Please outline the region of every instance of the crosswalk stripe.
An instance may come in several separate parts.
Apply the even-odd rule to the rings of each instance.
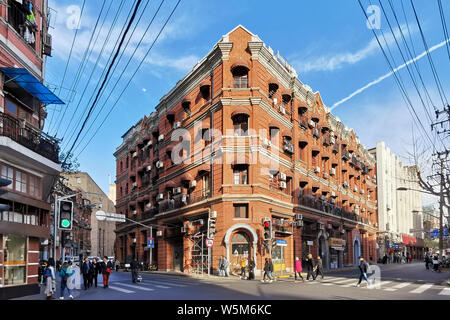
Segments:
[[[404,282],[392,287],[394,289],[400,289],[410,285],[411,284],[413,283],[411,282]]]
[[[116,284],[132,288],[145,291],[154,291],[154,289],[148,288],[141,286],[128,284],[122,283],[116,283]]]
[[[160,285],[154,285],[155,287],[163,289],[170,289],[171,287]]]
[[[121,288],[116,287],[108,286],[108,288],[119,291],[126,293],[136,293],[133,291]]]
[[[438,294],[441,295],[450,295],[450,288],[445,288]]]
[[[414,290],[410,291],[410,293],[421,293],[427,290],[433,286],[433,284],[424,284]]]
[[[186,287],[187,285],[178,284],[170,282],[166,282],[151,280],[143,280],[147,283],[162,284],[166,284],[171,286],[182,287]]]
[[[347,278],[345,280],[341,280],[341,281],[334,282],[334,284],[343,284],[348,282],[352,282],[356,280],[352,278],[351,279]]]

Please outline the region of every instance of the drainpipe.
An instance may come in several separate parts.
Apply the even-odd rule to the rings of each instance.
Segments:
[[[211,78],[211,94],[210,117],[210,131],[209,129],[210,139],[211,152],[210,159],[211,162],[210,167],[210,196],[212,199],[213,195],[214,185],[214,173],[213,162],[214,164],[213,153],[214,148],[213,145],[214,144],[213,137],[213,133],[214,113],[212,107],[213,107],[214,93],[214,83],[213,85],[214,77],[214,70],[212,67],[210,76]],[[208,247],[208,276],[210,276],[212,264],[211,262],[212,258],[212,252],[211,247]],[[212,205],[210,205],[210,209],[208,215],[208,227],[209,225],[209,216],[212,211]],[[209,236],[208,234],[207,237]]]

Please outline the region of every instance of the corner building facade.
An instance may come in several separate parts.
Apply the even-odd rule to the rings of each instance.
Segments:
[[[204,58],[162,99],[154,112],[142,119],[126,132],[115,154],[117,162],[117,195],[116,212],[150,227],[139,226],[130,221],[117,225],[116,253],[119,260],[125,262],[134,257],[143,262],[157,264],[159,270],[177,270],[185,272],[207,273],[209,259],[212,273],[217,273],[220,255],[228,257],[230,273],[240,274],[240,260],[244,257],[255,261],[257,275],[261,274],[265,258],[272,258],[276,273],[293,272],[295,257],[303,258],[309,253],[323,258],[325,269],[338,268],[356,263],[359,255],[376,262],[376,230],[377,224],[375,170],[374,159],[358,141],[355,135],[327,110],[318,93],[300,81],[292,67],[256,36],[243,27],[238,26],[222,38]],[[208,253],[205,240],[210,216],[216,220],[214,242]],[[271,220],[272,236],[269,241],[264,240],[264,219]],[[150,235],[154,238],[155,248],[147,249],[147,239]]]

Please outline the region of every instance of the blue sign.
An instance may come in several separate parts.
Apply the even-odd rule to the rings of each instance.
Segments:
[[[287,246],[287,241],[285,240],[277,239],[276,241],[276,245],[279,246]]]
[[[148,237],[147,240],[147,247],[150,248],[154,248],[154,238],[152,238]]]
[[[431,239],[435,239],[439,238],[439,229],[433,229],[430,233],[430,237]],[[443,228],[443,238],[446,239],[449,237],[448,231],[449,230],[445,228],[444,230]]]

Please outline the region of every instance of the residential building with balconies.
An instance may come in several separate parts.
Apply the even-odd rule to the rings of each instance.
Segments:
[[[123,141],[114,154],[116,158],[116,210],[129,218],[147,226],[137,225],[131,221],[117,224],[117,258],[124,263],[134,258],[147,264],[151,261],[161,270],[177,270],[185,272],[208,272],[208,250],[206,243],[209,219],[214,219],[214,243],[210,251],[213,272],[217,272],[217,256],[227,256],[232,274],[240,272],[240,260],[244,257],[255,261],[257,275],[262,271],[264,257],[272,257],[276,273],[293,271],[295,257],[302,257],[309,253],[322,257],[326,270],[356,264],[360,255],[371,261],[376,261],[376,244],[377,218],[375,177],[376,171],[374,159],[359,141],[352,130],[345,127],[324,105],[319,94],[299,80],[293,68],[258,37],[240,25],[223,37],[213,48],[169,93],[162,97],[154,112],[140,120],[122,136]],[[263,223],[271,220],[272,238],[264,240]],[[155,248],[147,248],[147,238],[154,238]]]
[[[43,85],[46,57],[51,50],[47,19],[48,8],[46,0],[23,1],[9,0],[0,2],[0,173],[2,178],[9,180],[11,184],[4,188],[5,194],[0,195],[0,203],[9,206],[8,210],[0,212],[0,299],[15,297],[39,292],[38,279],[38,267],[40,259],[47,259],[51,225],[51,206],[49,201],[55,179],[61,171],[58,156],[59,150],[58,141],[42,132],[46,115],[45,107],[49,104],[62,104],[62,101]]]

